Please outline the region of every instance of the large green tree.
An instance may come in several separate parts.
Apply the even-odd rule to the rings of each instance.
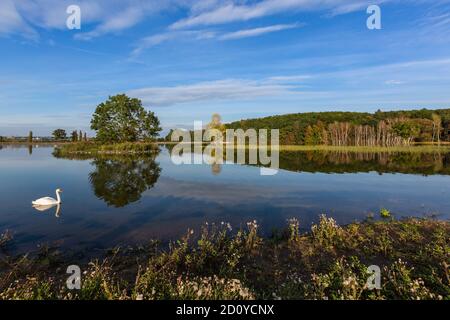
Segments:
[[[155,115],[153,112],[145,110],[140,100],[135,98],[131,98],[124,94],[109,97],[107,101],[98,105],[91,121],[91,129],[97,131],[97,140],[104,143],[125,142],[131,142],[145,140],[150,140],[155,138],[161,130],[159,119]]]
[[[63,129],[55,129],[52,134],[55,140],[65,140],[67,139],[67,135],[65,130]]]

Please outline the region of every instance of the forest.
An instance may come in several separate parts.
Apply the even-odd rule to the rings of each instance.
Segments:
[[[242,120],[226,124],[226,129],[280,129],[280,145],[321,145],[344,146],[381,146],[385,147],[409,145],[415,142],[438,142],[450,140],[450,109],[441,109],[435,110],[421,109],[419,110],[397,111],[378,111],[374,113],[350,112],[313,112],[271,116],[262,118]]]

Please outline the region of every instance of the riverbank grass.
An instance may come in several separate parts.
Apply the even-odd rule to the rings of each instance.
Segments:
[[[158,145],[153,142],[128,142],[112,144],[102,144],[94,142],[79,142],[75,143],[70,143],[58,146],[55,148],[55,152],[60,155],[81,154],[135,154],[150,153],[158,150]]]
[[[313,151],[336,152],[343,152],[366,153],[385,153],[383,152],[392,153],[429,153],[450,152],[450,145],[446,144],[439,145],[435,144],[435,145],[428,144],[426,145],[396,146],[389,147],[373,146],[340,146],[318,145],[280,145],[279,150],[282,151]]]
[[[340,146],[318,145],[279,145],[276,149],[280,151],[311,151],[334,152],[369,153],[441,153],[450,152],[450,145],[446,144],[436,145],[427,144],[425,145],[397,146],[395,147],[365,146]],[[159,145],[164,144],[173,145],[175,142],[129,142],[110,144],[105,144],[97,143],[93,142],[84,142],[68,143],[57,145],[56,150],[59,155],[82,154],[134,154],[147,153],[157,150]],[[236,145],[235,148],[242,148],[249,149],[249,146],[242,147]],[[224,148],[228,147],[224,143]],[[206,145],[209,143],[202,143]]]
[[[235,232],[227,223],[205,225],[200,232],[189,230],[186,235],[166,249],[161,249],[155,241],[146,246],[111,250],[107,256],[80,266],[83,271],[81,290],[68,290],[65,283],[67,266],[73,263],[73,259],[68,261],[62,257],[60,252],[46,248],[34,256],[30,255],[2,258],[0,268],[0,299],[227,299],[450,299],[449,255],[450,251],[450,226],[448,222],[425,219],[387,220],[356,223],[341,227],[332,219],[322,215],[319,223],[312,226],[311,231],[304,233],[300,232],[300,222],[295,219],[289,220],[286,230],[276,231],[268,238],[260,238],[256,221],[249,222],[246,227]],[[381,273],[381,288],[375,289],[368,287],[369,269],[371,265],[379,266]]]

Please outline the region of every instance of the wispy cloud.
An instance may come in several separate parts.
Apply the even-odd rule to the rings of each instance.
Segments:
[[[388,80],[384,82],[387,85],[400,85],[406,83],[403,81],[398,80],[390,79],[392,80]]]
[[[330,0],[326,1],[308,0],[262,0],[264,1],[246,3],[241,1],[231,1],[216,3],[218,5],[207,7],[204,11],[198,12],[198,10],[194,12],[188,17],[175,22],[169,27],[172,29],[179,29],[221,24],[240,21],[246,21],[276,14],[292,10],[304,11],[311,10],[330,10],[335,14],[352,12],[370,4],[374,4],[388,1],[348,0]]]
[[[145,37],[139,40],[131,54],[131,57],[134,58],[141,54],[143,50],[150,48],[165,42],[177,39],[202,40],[206,39],[210,39],[216,37],[216,32],[212,31],[204,30],[198,31],[170,31]]]
[[[174,22],[168,28],[172,30],[188,29],[245,21],[286,13],[303,13],[313,11],[322,11],[326,14],[331,15],[343,14],[363,9],[371,4],[381,4],[393,2],[400,3],[404,0],[233,0],[163,0],[124,0],[118,1],[100,0],[0,0],[0,35],[19,34],[28,38],[38,38],[39,29],[64,29],[67,17],[66,8],[70,5],[75,4],[81,6],[82,18],[82,30],[76,34],[75,38],[82,40],[88,40],[112,33],[117,33],[131,28],[161,12],[178,12],[186,16]],[[435,28],[443,28],[448,31],[449,16],[442,10],[440,14],[424,15]],[[448,4],[448,0],[423,0],[419,3],[443,4]],[[413,0],[408,0],[408,5],[414,4]]]
[[[32,0],[25,1],[18,0],[0,0],[0,34],[10,34],[19,33],[23,34],[26,31],[25,35],[38,35],[37,28],[46,29],[56,29],[63,30],[66,26],[66,20],[68,16],[66,10],[69,5],[79,5],[81,9],[82,25],[81,32],[74,36],[78,39],[87,40],[110,33],[114,33],[131,28],[144,20],[144,19],[169,8],[176,4],[181,3],[183,0],[169,0],[165,1],[153,0],[142,1],[130,0],[113,1],[109,0]]]
[[[246,29],[233,32],[225,33],[218,38],[221,40],[232,40],[251,37],[254,37],[269,33],[296,28],[297,28],[303,25],[296,23],[293,24],[281,24],[262,27],[250,29]]]
[[[357,68],[350,70],[318,73],[305,75],[280,75],[253,80],[243,79],[228,79],[203,82],[186,85],[163,87],[150,87],[129,91],[130,95],[141,99],[150,106],[169,106],[194,102],[240,101],[256,101],[260,98],[277,98],[285,101],[289,100],[313,105],[322,104],[332,106],[336,103],[348,102],[350,106],[358,101],[362,104],[390,103],[397,102],[404,105],[417,101],[418,104],[433,95],[450,81],[449,73],[450,59],[437,59],[435,60],[421,60]],[[436,101],[442,103],[450,99],[447,94],[440,94]],[[422,89],[421,94],[413,95],[407,94],[413,90],[418,90]],[[390,76],[395,76],[398,78],[386,78]],[[423,98],[415,98],[422,94]],[[442,82],[439,87],[435,84]]]
[[[15,4],[12,0],[2,0],[0,3],[0,35],[18,34],[22,34],[24,37],[35,40],[38,38],[38,35],[29,25],[22,17],[18,11]]]
[[[120,31],[132,27],[142,20],[144,16],[144,12],[138,8],[134,7],[130,7],[125,10],[126,11],[117,16],[115,16],[103,22],[93,30],[89,32],[81,33],[75,35],[75,38],[81,40],[90,40],[105,34]]]
[[[74,38],[82,40],[90,40],[105,34],[114,33],[134,27],[146,18],[170,8],[174,1],[170,0],[166,1],[155,1],[157,0],[141,1],[126,0],[119,2],[121,5],[111,6],[110,0],[106,2],[106,5],[110,5],[109,14],[100,16],[98,18],[100,22],[92,31],[77,34]]]
[[[144,50],[168,41],[184,39],[195,40],[203,40],[214,39],[216,38],[223,41],[228,40],[235,40],[244,38],[261,36],[265,34],[301,27],[305,24],[294,23],[292,24],[282,24],[266,26],[257,28],[238,30],[239,31],[221,33],[221,32],[213,30],[179,30],[169,31],[159,34],[153,35],[140,39],[131,54],[131,58],[135,58],[141,54]]]
[[[152,87],[133,90],[128,93],[132,96],[138,97],[146,104],[157,106],[168,106],[182,103],[195,102],[200,102],[224,100],[243,100],[254,99],[260,97],[276,96],[291,93],[295,87],[291,85],[285,84],[269,83],[265,81],[261,81],[237,79],[227,79],[223,80],[203,82],[187,85],[168,87]]]
[[[304,81],[308,79],[310,79],[313,77],[310,75],[294,75],[290,76],[276,76],[270,77],[266,80],[273,82],[280,82],[278,83],[285,82],[299,82]]]

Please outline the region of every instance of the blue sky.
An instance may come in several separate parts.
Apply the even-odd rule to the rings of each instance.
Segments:
[[[110,95],[125,93],[143,100],[144,105],[158,114],[164,128],[191,127],[194,120],[208,121],[212,113],[219,112],[225,122],[247,118],[298,112],[335,110],[368,111],[426,107],[433,108],[450,107],[450,1],[430,0],[413,1],[317,0],[208,0],[200,1],[180,0],[154,1],[120,0],[77,1],[73,0],[0,0],[0,135],[26,135],[30,129],[37,135],[47,135],[56,128],[89,130],[90,117],[96,106]],[[382,16],[382,30],[370,30],[366,27],[367,7],[372,4],[379,4]],[[81,7],[81,30],[69,30],[66,26],[66,9],[71,3]]]

